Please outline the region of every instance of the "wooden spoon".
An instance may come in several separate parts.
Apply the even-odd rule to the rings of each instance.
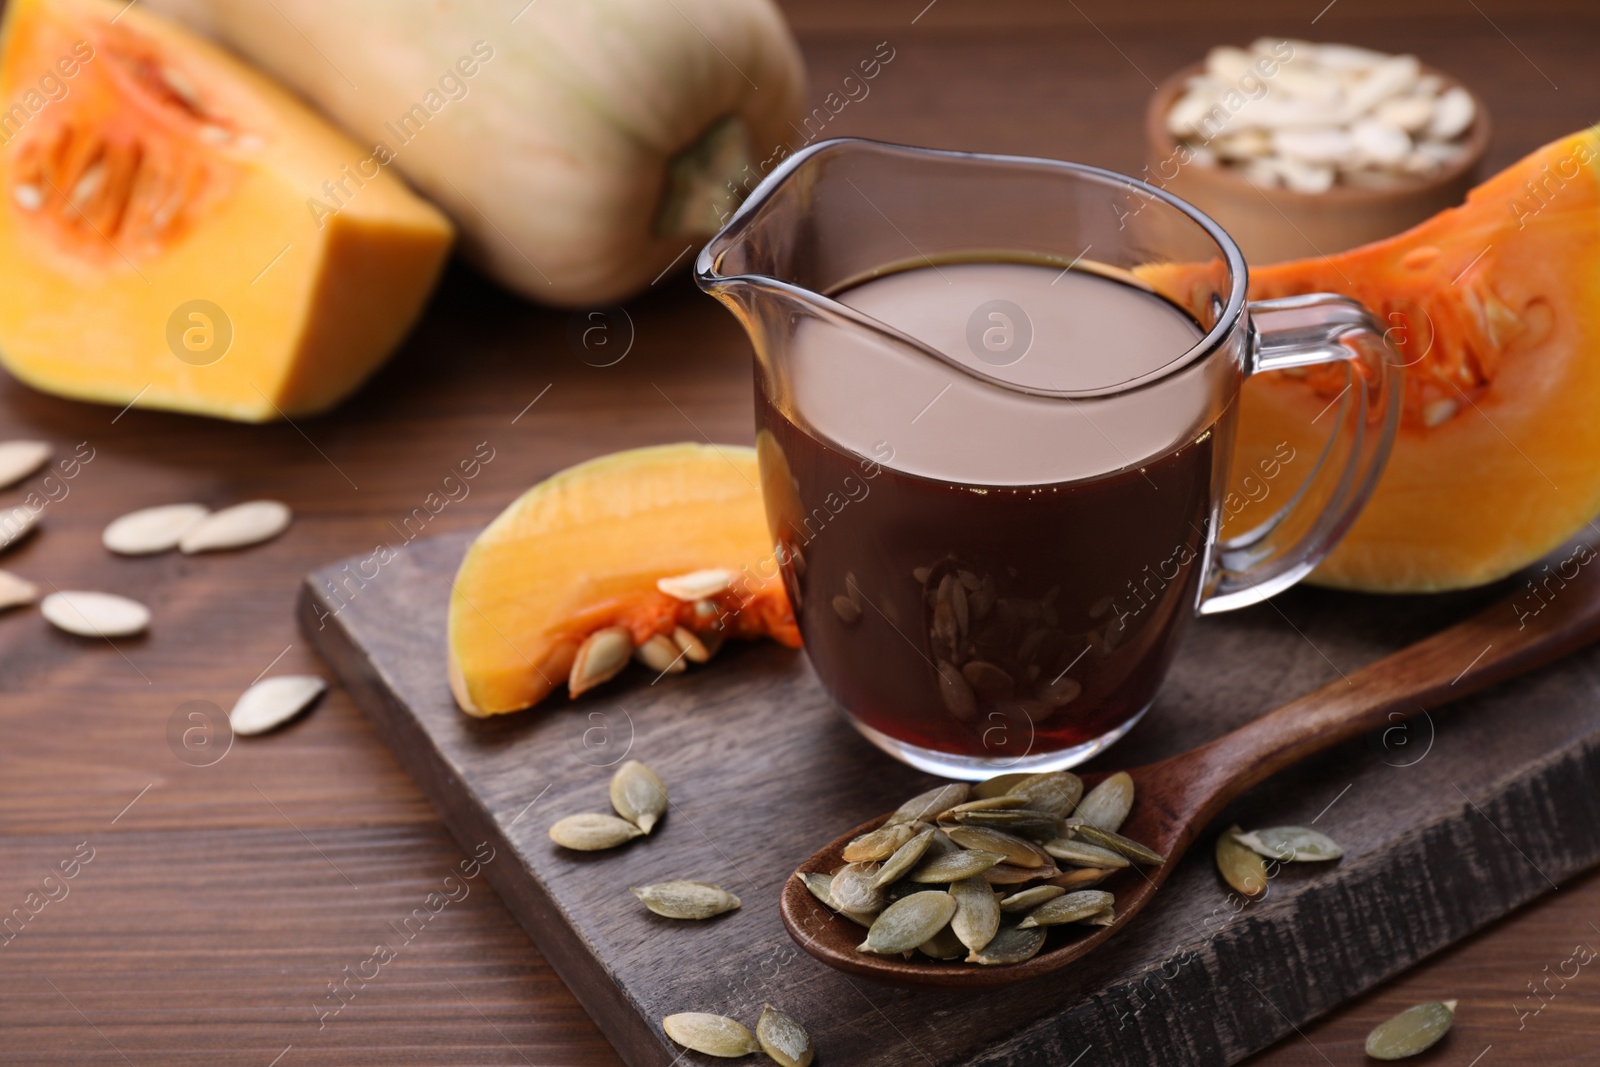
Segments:
[[[1116,922],[1108,928],[1085,927],[1070,941],[1052,932],[1054,945],[1025,963],[1002,966],[880,956],[856,951],[865,931],[822,906],[796,878],[786,882],[780,904],[784,923],[795,940],[811,955],[835,968],[894,985],[985,988],[1004,985],[1052,972],[1087,954],[1134,920],[1203,829],[1239,794],[1282,769],[1336,744],[1440,706],[1546,664],[1600,637],[1600,577],[1581,573],[1552,594],[1535,617],[1513,605],[1529,598],[1521,591],[1470,618],[1281,707],[1243,727],[1191,751],[1131,770],[1136,789],[1134,808],[1121,832],[1168,857],[1165,865],[1130,867],[1103,886],[1116,894]],[[851,830],[810,857],[799,870],[828,872],[842,865],[841,849],[854,837],[884,823],[885,814]],[[1083,775],[1088,787],[1107,776],[1101,773]]]

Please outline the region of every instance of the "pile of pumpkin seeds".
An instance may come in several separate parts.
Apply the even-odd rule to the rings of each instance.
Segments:
[[[768,1004],[764,1006],[754,1033],[736,1020],[726,1016],[696,1012],[680,1013],[663,1018],[663,1027],[669,1038],[682,1047],[708,1055],[725,1058],[738,1058],[761,1051],[782,1067],[809,1067],[815,1056],[814,1046],[808,1034],[797,1020]]]
[[[1340,859],[1344,854],[1342,848],[1326,835],[1306,827],[1288,826],[1272,827],[1247,833],[1235,824],[1220,835],[1214,848],[1218,871],[1229,886],[1248,897],[1255,897],[1265,892],[1269,877],[1266,862],[1326,862]]]
[[[884,955],[902,954],[987,965],[1015,964],[1031,958],[1043,948],[1049,928],[1071,924],[1109,926],[1115,922],[1113,894],[1092,887],[1133,863],[1160,864],[1165,858],[1118,832],[1132,807],[1135,787],[1126,772],[1112,775],[1086,794],[1081,779],[1067,771],[1003,775],[971,788],[962,782],[936,787],[904,803],[883,825],[852,840],[843,851],[844,865],[831,872],[796,872],[795,876],[828,909],[868,929],[859,951]]]

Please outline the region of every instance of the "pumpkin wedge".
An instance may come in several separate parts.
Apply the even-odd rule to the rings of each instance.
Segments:
[[[1557,549],[1600,512],[1600,289],[1600,134],[1594,128],[1548,144],[1471,191],[1465,203],[1392,238],[1343,253],[1251,269],[1250,297],[1264,299],[1320,291],[1340,293],[1364,302],[1385,325],[1405,374],[1404,413],[1385,472],[1359,519],[1309,580],[1319,585],[1380,592],[1428,592],[1476,586],[1502,577]],[[1307,469],[1325,441],[1328,421],[1315,418],[1347,388],[1344,370],[1330,366],[1260,375],[1247,381],[1233,463],[1234,491],[1244,496],[1243,478],[1289,446],[1301,458],[1285,470]],[[1152,270],[1149,280],[1183,303],[1185,266]],[[1259,520],[1258,511],[1241,517],[1245,526]],[[1293,493],[1292,483],[1271,492]]]
[[[437,278],[453,236],[449,221],[382,168],[351,169],[370,156],[299,102],[222,51],[132,4],[107,0],[11,0],[0,44],[0,343],[0,359],[15,375],[46,391],[122,406],[134,403],[254,422],[324,410],[355,388],[405,335]],[[353,191],[342,211],[319,215],[307,206],[327,182]]]
[[[573,695],[615,673],[630,652],[672,641],[689,659],[702,659],[726,637],[771,637],[793,648],[800,643],[768,535],[755,452],[750,448],[685,443],[610,454],[562,471],[526,492],[487,527],[469,548],[454,581],[448,619],[450,685],[462,710],[480,717],[531,707],[566,682]],[[584,665],[606,661],[587,674]]]

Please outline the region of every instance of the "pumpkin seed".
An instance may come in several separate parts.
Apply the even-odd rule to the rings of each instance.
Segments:
[[[627,760],[612,776],[609,787],[610,800],[617,814],[635,825],[647,835],[653,827],[666,812],[668,807],[668,792],[664,782],[652,769],[637,760]]]
[[[842,867],[833,874],[829,890],[836,907],[842,910],[857,912],[875,912],[885,907],[886,900],[881,888],[874,883],[881,865],[874,863],[850,863]]]
[[[0,611],[32,603],[38,597],[38,589],[36,585],[8,572],[0,571]]]
[[[912,871],[908,877],[910,881],[923,884],[952,882],[980,874],[1001,862],[1003,858],[1000,854],[985,851],[964,849],[950,854],[925,861]]]
[[[1063,820],[1047,813],[1026,809],[1004,810],[972,810],[956,813],[952,820],[964,825],[989,827],[1028,837],[1041,836],[1052,838],[1060,834]]]
[[[1053,708],[1062,707],[1070,703],[1082,693],[1082,685],[1077,680],[1066,677],[1058,677],[1039,686],[1036,692],[1039,700]]]
[[[1165,858],[1151,849],[1118,833],[1101,829],[1085,822],[1074,830],[1076,839],[1110,849],[1133,860],[1148,864],[1159,865],[1165,863]]]
[[[123,637],[141,633],[148,627],[151,618],[149,610],[137,601],[106,593],[83,591],[61,591],[47,596],[41,604],[41,614],[54,626],[72,634],[89,637]]]
[[[816,899],[831,910],[839,910],[830,893],[832,876],[818,872],[806,872],[796,871],[793,877],[801,882]]]
[[[985,947],[998,931],[1000,920],[999,902],[989,884],[982,877],[972,877],[951,883],[949,894],[957,906],[949,925],[959,939],[969,950],[978,951]]]
[[[240,696],[229,713],[229,723],[234,735],[250,736],[265,733],[291,720],[318,698],[326,690],[326,684],[319,676],[289,675],[264,679],[252,685]]]
[[[1003,925],[984,949],[970,953],[966,958],[966,962],[984,965],[1006,965],[1024,962],[1037,954],[1044,944],[1047,931],[1042,927],[1021,928],[1017,926]]]
[[[951,839],[964,848],[1000,853],[1006,863],[1020,867],[1038,867],[1047,865],[1051,858],[1037,846],[1021,838],[987,827],[955,826],[945,832]]]
[[[905,802],[887,819],[887,824],[911,822],[933,822],[939,815],[966,801],[971,788],[965,783],[950,783],[929,790]]]
[[[40,511],[25,505],[19,505],[0,509],[0,551],[3,551],[22,541],[35,528]]]
[[[292,513],[286,504],[269,499],[242,503],[213,512],[188,529],[180,539],[178,547],[185,554],[240,548],[264,542],[278,536],[290,525]]]
[[[116,554],[136,556],[165,552],[177,548],[185,536],[211,512],[201,504],[185,503],[146,508],[119,517],[106,526],[102,534],[102,544]]]
[[[1223,878],[1231,887],[1247,896],[1256,896],[1265,891],[1267,884],[1267,873],[1264,859],[1258,854],[1239,842],[1236,836],[1242,831],[1235,824],[1219,836],[1215,849],[1216,864]]]
[[[667,1036],[680,1046],[708,1055],[726,1058],[736,1058],[755,1053],[759,1048],[756,1038],[743,1025],[728,1017],[714,1014],[691,1012],[664,1017],[662,1024]]]
[[[880,888],[897,881],[920,862],[929,849],[937,831],[929,826],[901,845],[882,865],[874,883]]]
[[[1058,838],[1044,843],[1044,851],[1055,859],[1085,867],[1105,869],[1115,869],[1130,866],[1129,859],[1114,851],[1084,841],[1067,838]]]
[[[38,471],[50,458],[53,450],[48,443],[29,440],[0,441],[0,489],[9,488]]]
[[[1108,777],[1086,794],[1071,815],[1086,824],[1114,832],[1120,829],[1131,809],[1134,797],[1134,784],[1127,772],[1118,772]]]
[[[1067,891],[1062,887],[1050,885],[1043,885],[1030,888],[1000,899],[999,904],[1001,912],[1006,914],[1025,913],[1047,902],[1063,895]]]
[[[891,823],[859,836],[846,845],[842,852],[842,858],[848,862],[868,862],[888,859],[901,847],[926,827],[921,823]]]
[[[948,821],[954,820],[955,816],[965,811],[1010,810],[1028,807],[1028,799],[1020,796],[1002,795],[1001,796],[975,799],[951,808],[940,816],[941,820]]]
[[[682,651],[670,637],[660,634],[655,634],[633,651],[636,659],[657,674],[672,673],[682,673],[688,667]]]
[[[563,847],[579,851],[596,851],[612,848],[643,835],[643,831],[632,823],[612,815],[596,813],[584,813],[565,817],[550,827],[548,834],[551,840]]]
[[[918,947],[918,951],[934,959],[943,960],[960,960],[968,954],[969,950],[948,924],[931,938]]]
[[[1022,867],[1001,863],[981,873],[991,885],[1014,885],[1051,877],[1059,873],[1058,868],[1053,864],[1041,867]]]
[[[1084,919],[1078,920],[1081,925],[1108,927],[1114,925],[1116,920],[1114,908],[1109,907]]]
[[[978,696],[985,699],[1002,699],[1011,697],[1015,689],[1015,682],[1011,675],[1001,668],[985,661],[974,660],[965,664],[961,669],[962,675]],[[958,620],[961,615],[958,608]]]
[[[631,634],[626,628],[613,626],[600,629],[589,635],[580,646],[575,656],[568,680],[569,694],[575,697],[613,678],[626,667],[633,648]]]
[[[945,660],[940,660],[937,668],[940,684],[939,688],[941,697],[946,708],[953,717],[962,721],[970,720],[976,713],[978,699],[958,667]]]
[[[931,938],[949,923],[957,908],[956,900],[947,892],[929,890],[915,893],[890,905],[878,917],[869,929],[866,940],[858,947],[858,951],[886,955],[912,951]]]
[[[1282,861],[1305,862],[1331,861],[1341,858],[1344,853],[1340,846],[1322,833],[1306,827],[1284,826],[1263,829],[1235,835],[1237,841],[1266,858]]]
[[[656,584],[660,591],[680,601],[692,602],[712,597],[729,589],[736,577],[733,571],[721,568],[712,568],[699,570],[676,576],[660,578]]]
[[[855,624],[861,616],[861,609],[847,596],[840,594],[832,598],[831,605],[838,618],[847,626]]]
[[[763,1052],[782,1067],[809,1067],[815,1056],[813,1043],[804,1028],[793,1018],[768,1004],[764,1006],[756,1027],[756,1037]]]
[[[720,646],[720,639],[711,634],[704,637],[685,627],[677,626],[672,635],[672,640],[688,661],[698,664],[707,663]]]
[[[1457,1000],[1419,1004],[1409,1008],[1374,1028],[1368,1036],[1365,1047],[1366,1054],[1375,1059],[1389,1061],[1401,1059],[1416,1055],[1431,1047],[1444,1037],[1452,1026]]]
[[[741,903],[738,897],[716,885],[697,881],[675,880],[629,889],[653,913],[672,919],[701,920],[713,917],[739,908]]]
[[[1070,772],[1058,771],[1032,775],[1009,789],[1008,795],[1020,797],[1026,802],[1025,806],[1030,809],[1043,812],[1059,818],[1064,818],[1071,814],[1084,794],[1083,780]]]
[[[1070,890],[1075,889],[1088,888],[1098,884],[1116,872],[1116,870],[1086,867],[1065,871],[1049,879],[1049,884]]]
[[[1082,890],[1066,894],[1043,904],[1028,913],[1018,924],[1020,928],[1056,925],[1077,921],[1093,915],[1111,906],[1114,902],[1113,894],[1100,890]]]
[[[1013,772],[996,776],[980,783],[972,789],[973,795],[980,799],[986,799],[1006,794],[1014,785],[1033,776],[1026,772]]]

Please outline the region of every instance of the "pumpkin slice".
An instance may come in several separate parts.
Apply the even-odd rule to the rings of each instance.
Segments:
[[[360,167],[370,156],[292,97],[228,55],[136,6],[110,0],[11,0],[0,48],[0,173],[0,359],[17,376],[49,392],[123,406],[131,403],[257,421],[323,410],[355,388],[405,335],[435,281],[453,236],[449,222],[379,165]],[[312,199],[327,203],[326,184],[343,191],[338,211],[312,210]]]
[[[748,448],[684,443],[632,450],[604,456],[562,471],[526,492],[485,529],[469,548],[454,582],[448,617],[450,682],[458,703],[469,715],[488,716],[532,706],[570,678],[580,648],[595,634],[611,643],[620,629],[636,649],[658,636],[671,641],[681,627],[713,649],[724,638],[769,636],[790,647],[800,647],[799,635],[779,577],[763,510],[755,450]]]
[[[1472,190],[1465,203],[1390,239],[1331,256],[1252,269],[1250,296],[1257,300],[1326,290],[1362,300],[1381,320],[1406,370],[1403,416],[1386,470],[1358,521],[1310,579],[1316,584],[1379,592],[1427,592],[1476,586],[1503,577],[1556,549],[1600,511],[1600,288],[1600,138],[1592,129],[1549,144]],[[1331,420],[1316,417],[1347,388],[1346,372],[1337,366],[1259,375],[1246,383],[1233,467],[1233,489],[1240,501],[1259,497],[1263,482],[1252,473],[1277,469],[1290,448],[1295,457],[1269,492],[1286,500],[1321,450]],[[1152,270],[1149,279],[1182,303],[1188,266]],[[1243,508],[1233,526],[1252,527],[1264,511]]]

